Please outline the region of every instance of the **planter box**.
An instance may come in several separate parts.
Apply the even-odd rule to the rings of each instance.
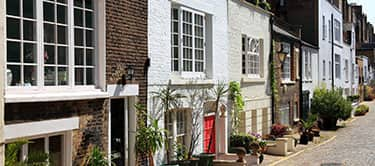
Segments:
[[[278,138],[274,141],[267,141],[267,149],[266,154],[274,155],[287,156],[289,154],[288,151],[288,138]]]
[[[295,152],[296,150],[295,143],[295,139],[293,135],[284,135],[284,138],[288,138],[287,145],[287,151],[290,152]]]

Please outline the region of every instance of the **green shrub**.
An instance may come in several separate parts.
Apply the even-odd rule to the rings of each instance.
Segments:
[[[350,118],[352,109],[351,102],[348,101],[344,99],[338,90],[328,90],[324,88],[319,88],[314,91],[314,93],[313,100],[311,106],[311,112],[314,114],[318,114],[321,119],[322,117],[324,124],[325,122],[324,127],[326,128],[330,128],[335,127],[336,121],[339,119],[347,120],[346,119]]]
[[[359,105],[355,110],[355,116],[359,116],[364,115],[369,111],[369,107],[366,105]]]
[[[251,149],[250,148],[250,144],[256,139],[255,137],[248,134],[242,133],[238,133],[240,134],[234,134],[230,136],[230,146],[229,150],[231,153],[235,153],[232,149],[232,148],[239,147],[244,147],[246,149],[247,153],[250,153]]]
[[[353,95],[351,96],[347,96],[347,100],[351,102],[354,102],[359,100],[359,95]]]

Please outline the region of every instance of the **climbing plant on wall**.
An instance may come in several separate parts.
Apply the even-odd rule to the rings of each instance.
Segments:
[[[241,93],[241,88],[239,83],[234,81],[231,81],[229,85],[229,93],[230,91],[229,97],[230,99],[233,103],[233,111],[231,111],[231,115],[233,134],[238,133],[238,129],[240,121],[240,114],[244,109],[244,102],[243,97]]]

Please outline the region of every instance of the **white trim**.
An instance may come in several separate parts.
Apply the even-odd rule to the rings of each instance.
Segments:
[[[6,140],[20,138],[46,134],[73,130],[79,128],[79,119],[78,117],[74,117],[72,118],[61,119],[55,120],[49,120],[37,122],[22,123],[20,124],[5,125],[4,130],[4,139]]]
[[[137,84],[128,84],[124,85],[118,84],[110,84],[108,85],[107,86],[107,90],[110,97],[117,97],[134,96],[138,96],[139,94],[139,85]]]
[[[95,89],[94,87],[88,88],[90,87],[55,87],[55,89],[51,88],[33,89],[34,88],[26,89],[28,88],[22,89],[7,89],[5,96],[5,103],[33,102],[54,101],[79,100],[88,99],[105,98],[109,97],[109,94],[99,89]]]

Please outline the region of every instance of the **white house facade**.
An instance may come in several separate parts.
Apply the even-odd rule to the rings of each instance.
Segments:
[[[170,145],[178,143],[188,147],[190,143],[193,127],[192,123],[198,122],[199,125],[196,130],[200,132],[195,153],[201,153],[207,145],[208,138],[203,129],[205,125],[212,124],[212,120],[219,120],[214,118],[215,111],[209,110],[210,100],[212,104],[212,95],[211,90],[219,83],[228,84],[228,67],[227,63],[228,55],[227,49],[228,45],[227,26],[227,0],[221,0],[214,1],[204,0],[153,0],[149,2],[148,18],[148,53],[151,60],[148,72],[148,106],[149,114],[154,117],[160,119],[160,126],[168,130],[169,132],[168,140]],[[161,111],[160,102],[153,92],[159,91],[167,86],[178,91],[175,91],[185,96],[179,104],[179,107],[174,109],[168,113]],[[156,165],[159,165],[166,161],[168,156],[173,158],[175,154],[171,150],[163,149],[158,152],[155,157]],[[217,134],[214,149],[216,153],[225,153],[227,148],[226,143],[226,136],[221,137]],[[223,126],[216,125],[215,129],[216,133],[226,133],[226,124],[224,119],[223,123],[215,123]]]
[[[334,86],[341,84],[342,77],[341,70],[339,70],[343,63],[342,60],[343,55],[342,24],[342,14],[339,8],[334,5],[326,0],[319,0],[319,43],[319,85],[325,84],[327,88],[331,89],[333,85]]]
[[[319,49],[314,46],[306,44],[305,44],[301,46],[302,52],[302,78],[303,82],[302,83],[302,89],[303,93],[309,92],[308,93],[309,95],[308,100],[310,101],[306,102],[309,103],[313,96],[313,93],[315,89],[319,87],[319,65],[317,65],[319,61]],[[310,104],[309,104],[309,108],[310,106]]]
[[[244,1],[236,0],[228,0],[228,13],[229,55],[228,59],[229,79],[240,83],[241,89],[245,104],[243,113],[241,116],[241,124],[239,128],[239,132],[250,133],[269,134],[272,121],[271,123],[271,98],[269,69],[270,67],[269,54],[270,56],[271,28],[270,21],[271,13]]]

